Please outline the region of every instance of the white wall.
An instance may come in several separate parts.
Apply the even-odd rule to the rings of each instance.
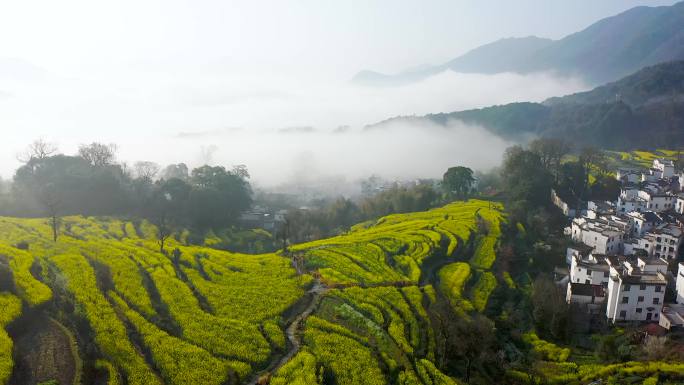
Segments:
[[[570,269],[570,281],[574,283],[587,283],[596,285],[603,284],[607,284],[609,279],[608,271],[603,271],[596,269],[587,268],[586,266],[580,266],[578,263],[577,258],[573,258]]]
[[[611,281],[612,285],[609,284],[610,295],[609,293],[609,304],[607,314],[609,319],[614,322],[623,320],[628,321],[644,321],[648,320],[648,313],[652,314],[650,320],[658,321],[660,312],[663,304],[665,291],[665,284],[660,285],[648,284],[643,286],[639,285],[631,285],[621,284],[621,279],[617,282]],[[625,297],[627,298],[627,303],[622,303]],[[660,287],[660,291],[656,292],[656,287]],[[620,313],[624,311],[625,313],[624,318]],[[654,303],[654,299],[657,299],[657,303]],[[639,302],[639,297],[643,298]],[[648,310],[648,308],[653,308],[653,310]],[[625,289],[629,286],[629,290]],[[640,308],[641,312],[637,312]]]
[[[684,304],[684,263],[679,263],[678,272],[676,281],[677,299],[677,303],[682,304]]]

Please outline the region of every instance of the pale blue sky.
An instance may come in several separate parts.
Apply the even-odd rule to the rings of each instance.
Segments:
[[[297,1],[261,0],[228,1],[224,0],[129,0],[105,2],[86,0],[23,0],[0,3],[0,57],[18,57],[56,71],[79,73],[131,64],[156,66],[189,61],[202,63],[215,62],[216,66],[228,69],[282,71],[288,74],[321,74],[344,78],[365,67],[390,72],[416,65],[446,61],[476,46],[504,37],[536,35],[541,37],[558,38],[581,29],[598,20],[638,5],[671,5],[673,0],[410,0],[301,0]]]

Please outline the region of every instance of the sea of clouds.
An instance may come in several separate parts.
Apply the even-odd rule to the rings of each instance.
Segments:
[[[118,144],[120,161],[150,160],[163,164],[183,162],[195,167],[206,162],[223,165],[246,164],[255,183],[262,186],[275,186],[294,179],[305,181],[332,176],[350,181],[373,174],[399,179],[439,177],[448,166],[463,165],[478,169],[487,169],[499,164],[504,149],[511,144],[484,129],[454,121],[445,127],[424,123],[411,125],[402,123],[365,131],[364,126],[395,116],[448,112],[519,101],[541,101],[549,97],[585,90],[587,86],[578,79],[560,77],[545,73],[523,75],[510,73],[487,75],[445,72],[416,83],[397,87],[367,87],[350,84],[346,79],[324,79],[266,73],[233,73],[212,69],[191,68],[170,70],[143,68],[73,77],[61,77],[34,69],[24,69],[21,76],[4,76],[0,85],[0,125],[3,135],[0,145],[0,175],[8,179],[19,164],[15,157],[32,139],[41,138],[53,142],[65,153],[75,153],[78,145],[95,141]]]

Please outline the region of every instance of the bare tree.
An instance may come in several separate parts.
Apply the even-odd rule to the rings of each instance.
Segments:
[[[232,173],[245,180],[250,178],[250,175],[246,165],[242,164],[238,165],[234,165],[232,169]]]
[[[156,227],[156,234],[161,253],[166,254],[165,247],[167,239],[172,236],[174,224],[172,212],[173,208],[173,199],[171,194],[162,190],[156,190],[145,209],[148,218]]]
[[[164,249],[166,241],[172,234],[173,232],[166,214],[167,213],[163,211],[155,218],[154,223],[157,228],[157,235],[158,243],[160,247],[160,252],[164,254],[166,249]]]
[[[135,174],[137,177],[147,182],[152,182],[157,174],[158,174],[160,170],[160,166],[154,162],[148,161],[139,161],[134,164]]]
[[[112,165],[115,161],[117,149],[116,144],[104,144],[95,142],[88,145],[81,145],[78,150],[79,156],[89,162],[92,166],[101,167]]]
[[[36,140],[29,145],[25,151],[17,155],[17,159],[21,162],[26,164],[32,161],[38,160],[42,160],[56,153],[58,150],[57,146],[53,143],[48,142],[41,138]]]
[[[49,218],[50,225],[52,230],[53,241],[57,242],[61,220],[59,213],[61,205],[61,200],[56,190],[52,184],[47,184],[42,190],[38,198],[46,209],[46,213]]]

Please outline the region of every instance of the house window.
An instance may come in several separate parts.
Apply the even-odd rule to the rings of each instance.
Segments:
[[[642,285],[644,284],[640,285],[640,290],[646,290],[646,285]]]
[[[642,302],[644,301],[644,297],[643,296],[639,296],[637,302],[640,303],[638,302]]]
[[[642,313],[642,310],[644,309],[640,308],[636,308],[636,313]]]
[[[622,299],[622,303],[625,304],[627,304],[629,300],[629,297],[623,297]]]
[[[661,292],[662,288],[663,287],[659,285],[655,287],[655,291],[657,292]]]
[[[624,291],[630,291],[631,286],[627,284],[625,285],[624,286],[623,292]]]
[[[603,277],[608,277],[609,276],[609,272],[604,272],[603,275]]]
[[[620,311],[620,318],[624,318],[622,319],[626,318],[626,312],[627,311],[624,310]]]
[[[591,284],[591,281],[588,279],[586,279],[585,282],[585,284]]]
[[[652,313],[648,312],[650,313],[647,313],[646,320],[651,320],[652,318]]]
[[[660,298],[654,298],[653,300],[653,304],[659,304],[659,302]]]

